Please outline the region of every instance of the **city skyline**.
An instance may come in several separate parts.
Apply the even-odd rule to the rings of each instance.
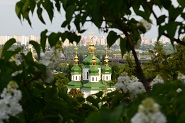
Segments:
[[[18,44],[24,45],[28,45],[29,43],[29,41],[33,40],[39,42],[40,42],[40,38],[39,36],[31,35],[0,35],[0,45],[2,45],[8,40],[12,38],[14,38]],[[106,38],[105,36],[99,36],[101,37],[96,36],[92,36],[94,37],[91,37],[92,41],[95,45],[105,45],[103,46],[107,45]],[[90,37],[88,36],[83,36],[82,34],[80,42],[77,44],[80,46],[85,46],[89,45],[90,39]],[[157,38],[152,38],[154,39],[142,39],[141,44],[141,45],[143,44],[150,45],[154,45],[157,40]],[[163,44],[170,43],[170,42],[169,38],[167,38],[163,36],[158,40]],[[63,42],[63,46],[76,46],[76,45],[75,41],[74,43],[69,43],[71,42],[67,39]],[[114,45],[118,45],[119,47],[120,43],[120,41],[118,38],[115,43],[114,44]]]
[[[61,14],[60,14],[56,12],[52,23],[50,22],[48,17],[47,16],[45,12],[44,14],[44,18],[46,21],[46,25],[42,24],[37,17],[36,13],[33,14],[33,17],[31,17],[32,27],[30,27],[28,23],[25,21],[21,22],[16,15],[15,10],[15,4],[20,0],[0,0],[0,19],[1,17],[0,24],[0,35],[33,35],[40,36],[41,31],[47,29],[51,32],[52,31],[56,32],[60,31],[62,32],[65,30],[60,28],[61,21],[63,21],[65,17],[65,15],[64,11],[61,11]],[[85,25],[85,28],[88,29],[85,33],[81,34],[87,36],[89,35],[88,32],[93,31],[94,33],[94,35],[101,36],[107,36],[107,34],[105,33],[101,33],[93,24],[89,23]],[[157,32],[157,27],[154,25],[153,24],[151,30],[144,35],[142,37],[145,39],[151,39],[157,37],[158,31]]]

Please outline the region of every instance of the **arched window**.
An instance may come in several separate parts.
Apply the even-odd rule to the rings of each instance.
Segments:
[[[88,71],[87,73],[87,80],[88,78]]]
[[[106,76],[106,80],[108,80],[108,76]]]
[[[97,78],[96,76],[96,80],[97,82]]]
[[[94,81],[94,77],[92,77],[92,81]]]
[[[76,79],[77,81],[77,77],[76,75]]]

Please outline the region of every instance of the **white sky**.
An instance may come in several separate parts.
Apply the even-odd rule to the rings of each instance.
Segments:
[[[26,21],[22,23],[20,21],[16,15],[15,10],[15,5],[18,0],[0,0],[0,35],[35,35],[39,36],[41,31],[45,30],[43,29],[48,29],[49,31],[53,31],[57,32],[59,31],[63,31],[60,27],[60,25],[62,21],[63,17],[64,19],[65,17],[64,13],[60,14],[58,14],[56,13],[53,21],[51,25],[51,23],[48,18],[49,17],[45,16],[46,18],[47,24],[45,25],[40,22],[37,18],[36,14],[31,18],[32,24],[32,29]],[[88,32],[92,31],[95,33],[93,34],[99,36],[102,35],[108,35],[106,34],[101,33],[90,23],[85,26],[88,30],[85,34],[81,34],[88,36]],[[151,39],[157,37],[157,28],[154,26],[152,26],[152,29],[144,35],[144,38]]]

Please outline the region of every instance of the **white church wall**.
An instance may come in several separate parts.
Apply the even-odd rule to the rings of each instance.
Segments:
[[[71,75],[71,80],[74,81],[81,81],[81,74],[74,74],[76,75]]]
[[[87,72],[89,75],[88,70],[89,72],[89,68],[83,68],[83,72],[82,77],[83,75],[83,80],[88,80],[89,79],[87,75]]]
[[[95,94],[99,92],[99,90],[83,90],[82,93],[84,94],[84,98],[86,98],[90,95]]]
[[[97,68],[99,69],[99,74],[98,72],[99,76],[99,80],[101,80],[101,68]]]
[[[99,76],[91,76],[90,74],[89,79],[89,81],[92,82],[98,82],[100,80]],[[94,78],[94,79],[93,80],[93,78]],[[96,80],[96,78],[97,78],[97,79]]]
[[[102,80],[107,81],[111,80],[111,74],[102,74]]]

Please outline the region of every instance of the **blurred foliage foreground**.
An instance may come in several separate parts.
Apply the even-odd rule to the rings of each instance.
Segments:
[[[100,123],[104,122],[111,123],[166,123],[185,123],[185,110],[184,71],[183,52],[178,52],[169,57],[162,53],[156,53],[157,48],[151,51],[153,58],[150,64],[142,69],[137,56],[135,49],[141,41],[141,35],[145,34],[150,28],[152,23],[158,26],[158,40],[162,35],[169,38],[172,44],[176,43],[185,45],[180,36],[184,35],[185,26],[184,24],[185,16],[184,12],[185,4],[184,0],[177,0],[177,6],[175,6],[171,0],[121,0],[114,1],[112,0],[24,0],[19,0],[16,5],[15,10],[17,15],[20,20],[26,20],[31,25],[30,17],[35,11],[41,23],[46,24],[42,14],[46,12],[50,20],[53,20],[55,11],[61,13],[62,8],[66,12],[64,21],[61,21],[61,27],[66,31],[57,33],[46,30],[41,32],[41,45],[31,40],[30,43],[35,49],[39,59],[40,57],[41,48],[45,53],[46,40],[53,48],[61,38],[63,42],[67,38],[71,43],[80,41],[80,37],[75,32],[82,33],[87,30],[82,27],[89,22],[92,22],[98,29],[108,33],[107,40],[109,47],[113,45],[117,39],[120,39],[120,47],[122,55],[131,50],[136,63],[129,63],[127,68],[134,66],[134,69],[127,69],[131,73],[125,74],[118,74],[114,72],[118,82],[116,85],[117,90],[107,94],[105,90],[84,99],[82,93],[77,90],[73,90],[68,94],[65,84],[68,82],[64,75],[52,75],[51,70],[56,66],[58,59],[44,65],[40,61],[35,60],[31,51],[24,54],[18,46],[14,51],[10,47],[16,42],[13,38],[6,42],[1,52],[0,65],[0,122],[15,123],[55,123],[59,122],[70,123]],[[158,13],[153,9],[165,10],[167,14]],[[17,55],[21,56],[21,61],[16,60]],[[130,75],[135,70],[136,77]],[[122,33],[120,34],[116,33],[112,28]],[[53,49],[54,52],[58,52],[61,50]],[[154,17],[154,22],[152,22],[150,17]],[[142,18],[138,21],[135,17]],[[53,58],[58,58],[55,53]],[[138,81],[138,77],[141,82]]]

